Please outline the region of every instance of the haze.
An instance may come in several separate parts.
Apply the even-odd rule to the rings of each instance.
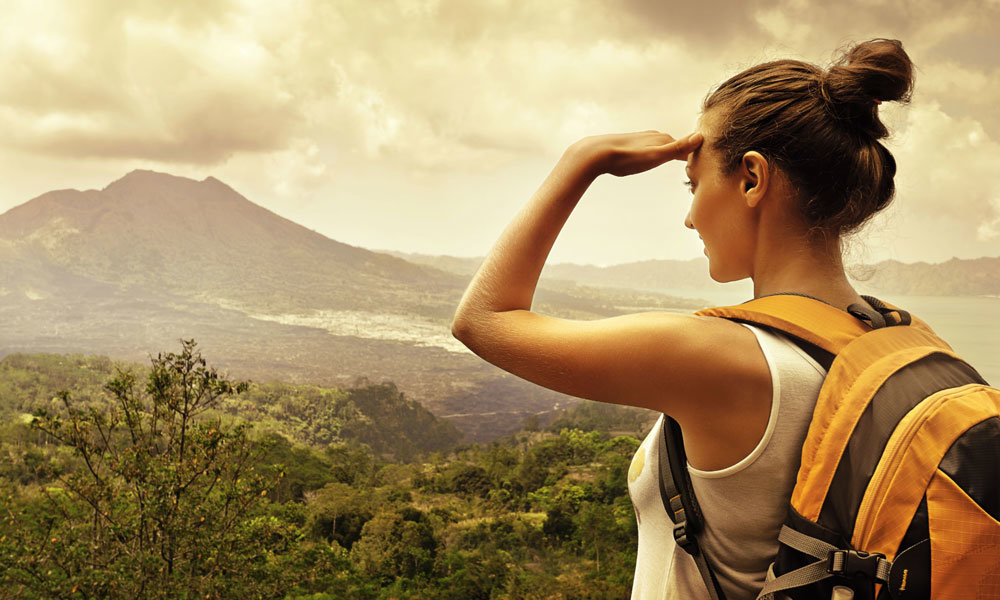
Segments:
[[[827,65],[838,47],[873,37],[899,38],[918,67],[914,100],[907,108],[885,102],[880,113],[895,135],[886,143],[898,161],[896,205],[851,247],[853,261],[930,261],[1000,255],[1000,113],[1000,53],[994,37],[1000,25],[1000,2],[890,1],[661,2],[653,0],[558,2],[444,0],[248,2],[229,0],[56,2],[6,0],[0,36],[0,212],[52,189],[97,189],[139,167],[199,179],[215,175],[258,204],[339,241],[367,248],[465,256],[482,256],[571,142],[590,134],[655,129],[683,136],[694,125],[700,100],[715,85],[749,65],[786,56]],[[550,262],[609,264],[658,258],[688,258],[702,255],[697,236],[681,226],[688,202],[682,163],[674,163],[625,179],[602,176],[585,196],[552,251]]]

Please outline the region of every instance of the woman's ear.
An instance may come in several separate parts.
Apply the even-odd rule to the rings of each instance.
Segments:
[[[766,158],[758,152],[750,151],[743,155],[740,168],[743,194],[748,207],[753,208],[762,200],[766,193],[770,177],[770,166]]]

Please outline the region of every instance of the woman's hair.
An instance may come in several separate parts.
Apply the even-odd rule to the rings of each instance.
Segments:
[[[913,84],[913,64],[898,40],[876,39],[856,44],[841,55],[828,70],[798,60],[779,60],[754,66],[730,78],[708,95],[701,110],[719,110],[714,148],[720,154],[724,174],[728,175],[738,168],[745,153],[754,149],[780,168],[798,192],[804,218],[813,231],[841,235],[855,231],[890,202],[894,194],[895,159],[878,140],[889,136],[877,113],[880,101],[910,101]]]

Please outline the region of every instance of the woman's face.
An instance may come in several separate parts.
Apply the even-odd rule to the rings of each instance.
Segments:
[[[721,162],[713,143],[715,138],[713,115],[711,111],[702,116],[696,129],[705,135],[705,142],[688,157],[685,169],[693,197],[690,209],[685,221],[686,226],[697,231],[704,244],[711,277],[718,282],[736,281],[751,276],[756,238],[754,223],[754,212],[747,204],[741,188],[744,184],[738,168],[731,176],[723,176]]]

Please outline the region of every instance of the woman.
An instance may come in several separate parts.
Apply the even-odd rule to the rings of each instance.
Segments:
[[[895,160],[878,140],[888,135],[877,114],[881,101],[909,101],[913,66],[898,40],[876,39],[853,46],[829,71],[801,61],[781,60],[752,67],[725,81],[705,99],[695,133],[679,138],[655,131],[587,137],[571,145],[531,200],[504,231],[466,290],[453,320],[452,333],[482,358],[529,381],[576,397],[648,408],[668,414],[680,423],[695,490],[707,523],[701,543],[729,600],[754,597],[761,587],[793,486],[802,442],[825,371],[784,336],[723,319],[662,313],[629,314],[590,322],[559,319],[531,312],[532,297],[546,257],[570,213],[594,179],[605,173],[624,176],[649,170],[668,161],[685,159],[693,200],[685,224],[703,239],[711,277],[720,283],[752,278],[755,297],[778,293],[802,293],[841,308],[864,302],[845,276],[840,241],[888,204],[894,193]],[[628,483],[639,523],[639,546],[632,598],[708,598],[705,587],[692,559],[675,545],[658,490],[656,444],[662,425],[662,417],[635,454]]]

